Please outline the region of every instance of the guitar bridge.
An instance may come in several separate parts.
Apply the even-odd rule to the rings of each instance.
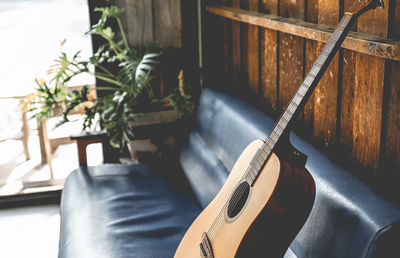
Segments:
[[[208,237],[206,233],[204,232],[202,235],[202,239],[200,245],[200,254],[202,258],[211,258],[215,257],[213,255],[211,244]]]

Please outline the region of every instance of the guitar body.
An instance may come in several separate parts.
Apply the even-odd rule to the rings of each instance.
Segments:
[[[305,161],[305,156],[299,152],[290,144],[288,131],[291,124],[312,93],[342,43],[359,16],[367,11],[378,7],[383,8],[385,3],[381,0],[367,0],[359,4],[355,1],[357,8],[345,13],[302,83],[265,142],[259,140],[252,143],[245,149],[237,161],[223,187],[214,199],[198,217],[193,223],[182,239],[175,254],[176,258],[186,258],[199,257],[203,258],[242,257],[282,257],[295,236],[305,222],[311,210],[315,196],[315,187],[313,179],[304,167]]]
[[[233,218],[227,215],[227,202],[243,180],[243,176],[253,157],[263,143],[260,139],[251,143],[242,153],[232,170],[223,187],[213,200],[196,219],[185,234],[175,254],[175,258],[208,257],[262,257],[282,257],[291,242],[304,223],[311,209],[315,194],[315,188],[313,179],[305,169],[290,166],[288,162],[279,159],[273,152],[250,189],[242,207]],[[207,236],[212,254],[206,254],[199,248],[205,232]],[[214,222],[219,215],[218,227],[210,232]]]

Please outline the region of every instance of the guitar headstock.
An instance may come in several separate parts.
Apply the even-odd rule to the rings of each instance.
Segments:
[[[379,7],[382,9],[384,8],[384,4],[383,0],[360,0],[358,1],[362,3],[354,3],[351,7],[349,12],[345,12],[352,15],[359,16],[365,12],[372,9]]]

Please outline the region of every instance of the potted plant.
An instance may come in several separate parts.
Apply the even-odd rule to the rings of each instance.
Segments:
[[[69,121],[68,116],[71,112],[80,108],[86,102],[84,110],[85,117],[82,129],[87,130],[93,126],[96,117],[100,117],[103,128],[107,130],[112,146],[122,151],[128,143],[135,138],[132,128],[132,122],[141,117],[145,111],[156,111],[166,107],[172,108],[182,115],[193,112],[194,106],[191,95],[186,92],[182,79],[176,88],[163,97],[157,98],[154,93],[154,81],[161,51],[155,44],[146,47],[133,48],[129,46],[120,18],[122,10],[114,5],[106,8],[96,8],[95,11],[102,13],[99,22],[91,27],[88,33],[92,35],[97,35],[104,39],[105,43],[87,60],[81,60],[78,51],[71,59],[63,51],[49,71],[54,76],[48,81],[36,78],[37,92],[28,99],[29,111],[35,111],[34,117],[42,118],[52,116],[56,109],[61,110],[63,118],[59,124],[60,125]],[[68,90],[68,83],[72,78],[83,73],[91,73],[106,84],[104,85],[97,85],[96,89],[105,91],[108,93],[91,99],[87,96],[92,89],[87,85],[78,90]],[[117,40],[116,32],[107,24],[110,19],[116,21],[121,40]],[[110,64],[119,68],[115,73],[106,67]]]

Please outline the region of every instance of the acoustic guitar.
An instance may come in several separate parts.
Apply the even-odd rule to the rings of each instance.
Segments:
[[[365,12],[378,6],[383,8],[383,0],[371,0],[363,3],[357,3],[354,11],[346,12],[317,59],[305,79],[268,137],[265,141],[257,140],[248,145],[238,159],[224,185],[209,205],[203,210],[190,227],[179,244],[175,254],[176,258],[185,258],[200,257],[204,258],[241,257],[282,257],[290,244],[307,219],[313,205],[315,194],[315,187],[313,179],[305,168],[306,156],[298,151],[290,144],[288,131],[294,119],[303,107],[358,17]]]

